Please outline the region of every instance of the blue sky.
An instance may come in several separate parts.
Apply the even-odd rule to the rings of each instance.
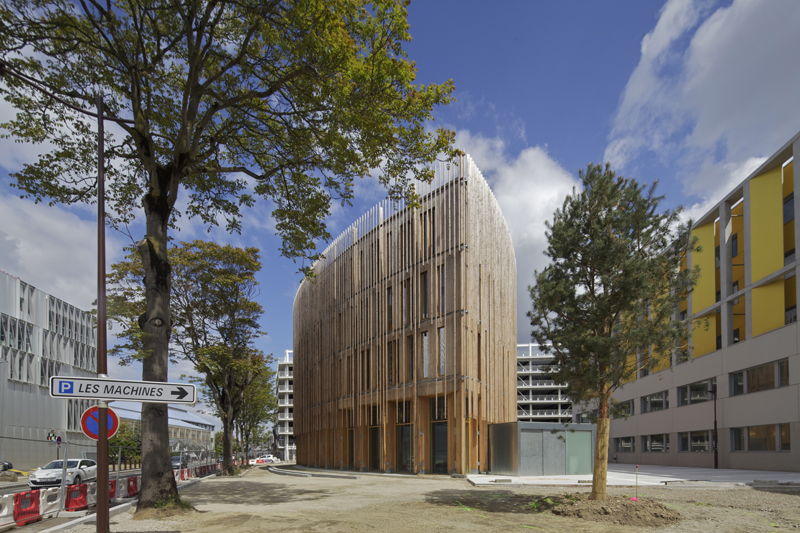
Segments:
[[[800,3],[795,0],[661,1],[642,0],[546,2],[426,1],[416,0],[409,7],[410,30],[415,39],[405,48],[418,67],[418,82],[428,84],[454,79],[456,103],[435,112],[435,123],[456,130],[458,146],[470,153],[490,183],[507,220],[515,245],[518,273],[518,341],[527,343],[530,333],[523,314],[530,305],[525,288],[544,265],[544,224],[576,183],[578,170],[591,162],[610,161],[617,172],[647,182],[658,180],[667,207],[685,206],[687,215],[701,215],[800,129]],[[38,150],[3,140],[0,149],[0,268],[87,310],[94,299],[96,251],[93,207],[40,206],[18,198],[5,175],[36,156]],[[262,249],[259,302],[264,306],[262,350],[279,358],[292,346],[292,304],[299,281],[296,264],[279,256],[269,205],[263,202],[245,215],[242,235],[229,235],[217,228],[208,233],[198,220],[181,219],[179,240],[208,239]],[[373,180],[357,182],[354,207],[335,209],[328,223],[334,237],[385,194]],[[110,231],[108,238],[108,263],[120,258],[128,237]],[[120,368],[109,362],[113,377],[137,379],[139,368]],[[184,364],[171,368],[171,381],[192,370]],[[0,120],[11,116],[8,105],[1,103]],[[134,225],[132,235],[140,239],[144,230]]]

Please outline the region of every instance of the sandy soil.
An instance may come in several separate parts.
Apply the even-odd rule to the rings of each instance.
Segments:
[[[609,487],[608,502],[588,502],[588,487],[525,486],[521,487],[474,487],[465,480],[439,477],[409,478],[365,476],[356,479],[308,478],[280,476],[258,467],[242,478],[212,478],[181,493],[198,511],[159,520],[132,520],[129,514],[112,517],[111,532],[154,531],[180,531],[186,533],[245,533],[265,531],[302,532],[356,532],[505,531],[523,528],[549,532],[617,532],[652,531],[680,532],[717,531],[731,532],[800,531],[800,492],[738,486],[710,487],[663,487],[639,489],[637,502],[629,501],[635,490],[631,487]],[[84,531],[75,528],[74,533],[95,531],[92,525]]]

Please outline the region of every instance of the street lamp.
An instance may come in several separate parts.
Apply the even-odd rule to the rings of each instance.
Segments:
[[[717,420],[717,389],[715,384],[709,388],[709,393],[714,395],[714,420],[713,441],[714,463],[714,468],[718,470],[718,443]]]

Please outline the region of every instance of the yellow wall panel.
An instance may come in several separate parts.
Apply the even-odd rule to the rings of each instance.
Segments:
[[[776,329],[785,325],[784,282],[783,278],[763,286],[752,289],[752,321],[753,335],[756,336]]]
[[[635,354],[631,354],[627,356],[626,365],[626,370],[632,370],[637,368],[637,358]],[[623,381],[623,384],[635,381],[637,373],[635,370],[632,373],[631,379],[627,380],[628,381]]]
[[[714,224],[712,222],[701,226],[697,227],[692,231],[692,235],[698,237],[698,245],[703,249],[700,251],[694,251],[691,256],[692,266],[699,266],[700,270],[700,275],[697,284],[693,290],[692,295],[692,308],[691,313],[696,313],[714,304],[716,300],[715,295],[715,267]]]
[[[783,206],[782,175],[782,167],[777,167],[750,180],[750,238],[752,282],[756,282],[771,273],[783,267],[783,229],[782,210]]]
[[[692,356],[695,358],[705,355],[716,350],[716,313],[694,319],[692,331]]]
[[[655,365],[652,371],[653,373],[661,371],[670,368],[671,364],[671,352],[662,353],[658,353],[655,349],[651,348],[651,353],[656,359]]]

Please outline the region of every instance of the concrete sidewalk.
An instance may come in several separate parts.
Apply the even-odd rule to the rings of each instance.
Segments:
[[[800,472],[790,472],[696,468],[650,465],[640,465],[638,471],[638,485],[658,485],[697,482],[725,484],[751,484],[782,485],[792,483],[800,486]],[[474,485],[499,485],[503,484],[522,485],[580,485],[591,484],[592,474],[576,475],[529,476],[482,475],[472,474],[466,477]],[[608,486],[632,486],[636,484],[636,466],[627,464],[608,464],[607,482]]]

